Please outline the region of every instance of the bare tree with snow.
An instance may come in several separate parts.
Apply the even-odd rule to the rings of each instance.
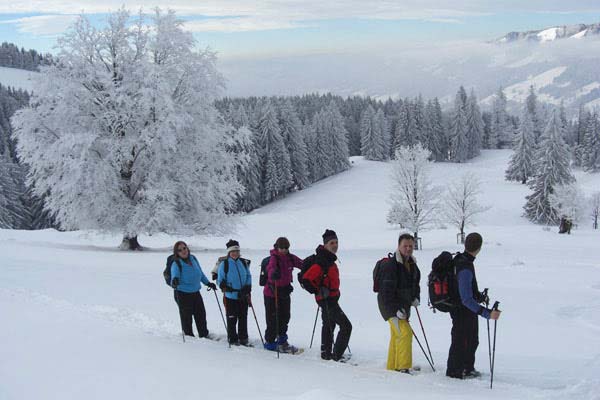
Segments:
[[[461,243],[464,243],[466,226],[473,224],[476,216],[490,208],[482,205],[478,202],[478,196],[482,193],[480,180],[473,173],[466,173],[457,181],[453,182],[448,185],[446,195],[444,201],[444,214],[448,222],[457,227],[461,239]]]
[[[123,248],[139,249],[138,234],[164,231],[183,233],[219,231],[225,226],[223,219],[241,188],[235,177],[235,164],[223,146],[227,129],[214,106],[214,101],[221,92],[223,81],[215,66],[216,59],[213,52],[194,50],[195,40],[173,13],[156,10],[149,22],[141,15],[132,19],[126,10],[122,9],[108,16],[107,25],[99,30],[82,16],[59,41],[59,63],[45,69],[38,79],[30,106],[18,112],[13,119],[20,158],[30,166],[30,179],[38,196],[46,195],[46,206],[65,229],[94,229],[123,233]]]
[[[585,201],[585,197],[579,186],[575,183],[568,183],[570,184],[557,185],[549,196],[549,200],[551,207],[555,210],[560,221],[560,228],[559,233],[570,233],[570,229],[572,225],[580,221],[583,215],[586,206]]]
[[[593,193],[590,199],[590,206],[591,216],[593,219],[593,229],[597,230],[598,228],[598,222],[600,214],[600,192],[597,192]]]
[[[400,226],[411,231],[418,238],[419,231],[423,230],[435,222],[434,213],[437,207],[436,194],[429,177],[432,162],[428,160],[432,154],[419,143],[412,147],[401,147],[395,151],[395,159],[392,163],[392,180],[391,207],[387,216],[388,223]]]

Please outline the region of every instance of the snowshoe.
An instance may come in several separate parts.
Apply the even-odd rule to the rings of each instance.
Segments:
[[[301,354],[304,350],[305,349],[298,348],[295,346],[286,343],[277,346],[277,350],[281,353],[292,354],[296,355],[297,354]]]
[[[463,377],[464,375],[464,379],[474,379],[478,378],[482,376],[482,373],[474,369],[475,370],[469,371],[465,371]]]

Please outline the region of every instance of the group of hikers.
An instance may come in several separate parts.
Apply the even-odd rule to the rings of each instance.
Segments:
[[[290,319],[291,295],[294,268],[299,270],[298,279],[302,287],[314,296],[321,311],[321,359],[345,362],[350,358],[346,353],[353,326],[340,306],[340,277],[337,264],[338,238],[334,231],[327,229],[322,236],[323,241],[312,255],[303,260],[290,252],[290,241],[283,236],[276,240],[269,256],[262,260],[259,283],[263,288],[266,322],[264,349],[286,353],[297,353],[300,349],[289,344],[287,332]],[[247,324],[248,308],[252,306],[252,278],[249,267],[250,261],[241,257],[240,244],[233,239],[226,243],[226,256],[220,258],[212,271],[212,277],[216,284],[210,281],[184,241],[176,242],[165,271],[165,278],[173,288],[184,335],[194,336],[191,323],[194,319],[199,337],[210,338],[207,326],[205,309],[200,291],[203,284],[211,290],[222,289],[226,315],[227,340],[231,346],[250,346]],[[414,253],[415,238],[409,234],[400,234],[395,252],[377,263],[373,276],[379,311],[391,329],[387,363],[387,369],[409,374],[414,371],[412,361],[412,344],[413,332],[409,322],[412,307],[419,308],[421,274]],[[486,291],[480,293],[475,273],[474,262],[483,244],[482,235],[472,232],[465,238],[465,249],[452,258],[455,303],[449,311],[452,319],[451,343],[447,364],[446,375],[452,378],[463,379],[481,376],[474,366],[478,340],[478,317],[493,321],[499,319],[500,311],[483,305],[490,303]],[[334,343],[334,331],[337,326],[338,333]]]

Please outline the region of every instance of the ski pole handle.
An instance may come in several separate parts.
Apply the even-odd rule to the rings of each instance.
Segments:
[[[498,307],[500,303],[499,301],[496,301],[493,306],[492,309],[493,310],[498,311]]]

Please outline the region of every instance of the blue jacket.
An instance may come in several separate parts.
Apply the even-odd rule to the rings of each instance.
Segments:
[[[224,292],[227,298],[236,300],[239,299],[239,292],[243,286],[251,286],[252,283],[250,271],[239,258],[235,260],[230,257],[228,259],[228,273],[225,275],[225,261],[222,261],[219,265],[217,277],[217,285],[221,287],[223,283],[233,291],[228,290]]]
[[[180,258],[181,268],[181,276],[180,274],[180,270],[176,260],[171,265],[171,284],[174,278],[179,278],[179,284],[176,290],[188,293],[198,292],[202,288],[201,282],[206,285],[210,282],[203,272],[199,263],[195,256],[191,255],[189,257],[190,265]]]
[[[490,311],[484,307],[481,306],[475,299],[473,295],[473,272],[469,269],[466,268],[459,271],[457,275],[460,296],[462,304],[474,313],[480,315],[484,318],[489,319],[490,317]]]

